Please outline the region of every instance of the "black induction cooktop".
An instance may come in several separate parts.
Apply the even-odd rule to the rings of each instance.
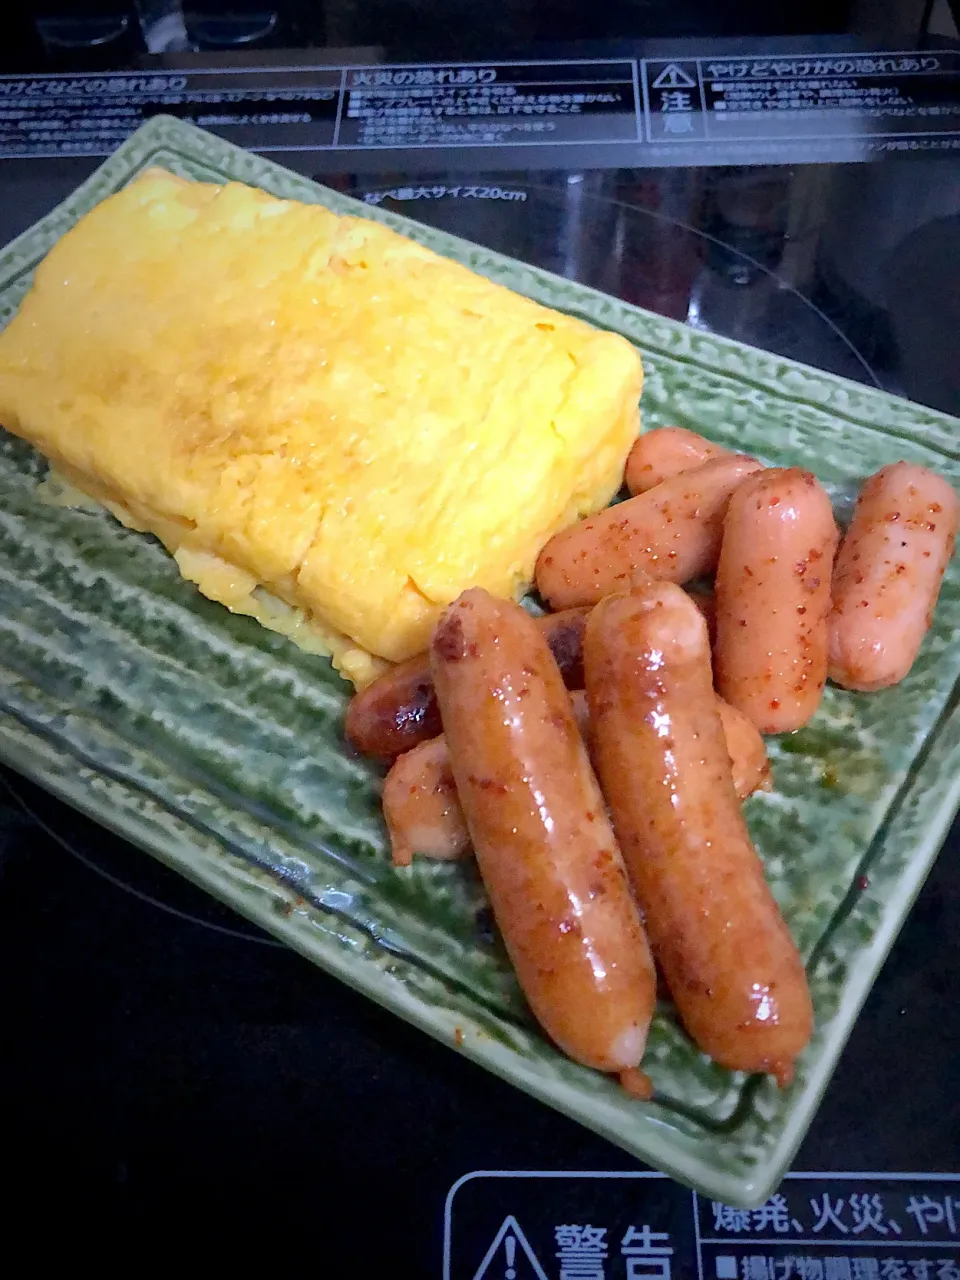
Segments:
[[[599,1262],[595,1254],[542,1257],[520,1225],[561,1206],[571,1226],[599,1220],[615,1193],[601,1181],[529,1180],[484,1193],[504,1231],[489,1241],[463,1189],[443,1208],[457,1180],[476,1170],[637,1173],[636,1161],[374,1007],[162,867],[7,770],[0,773],[0,941],[7,992],[6,1045],[0,1062],[5,1148],[16,1174],[6,1200],[9,1226],[79,1222],[105,1241],[129,1225],[145,1240],[208,1242],[223,1259],[261,1247],[325,1275],[440,1275],[446,1229],[448,1275],[666,1276],[662,1266],[633,1271],[629,1247]],[[720,163],[704,138],[705,162],[598,149],[572,140],[519,164],[517,149],[410,142],[351,149],[292,143],[276,120],[250,124],[248,143],[371,204],[395,210],[701,327],[960,414],[960,150],[940,149],[745,156],[742,163]],[[878,1280],[952,1280],[949,1223],[960,1229],[960,1186],[932,1175],[960,1175],[960,1015],[954,993],[960,969],[960,878],[955,827],[869,999],[795,1167],[799,1170],[918,1175],[914,1203],[944,1204],[937,1247],[921,1275],[923,1235],[891,1254],[898,1233],[857,1235],[854,1215],[817,1273],[815,1239],[792,1273],[774,1267],[784,1248],[709,1245],[710,1213],[678,1188],[637,1181],[630,1194],[694,1235],[670,1255],[673,1274],[733,1280],[792,1274],[872,1280],[871,1260],[852,1246],[874,1237]],[[59,137],[10,148],[0,163],[0,239],[5,241],[46,212],[99,162]],[[786,1183],[789,1204],[828,1201],[840,1223],[880,1183]],[[680,84],[709,48],[657,48],[644,74]],[[243,64],[247,86],[276,88],[279,66],[300,86],[310,59]],[[374,58],[326,57],[342,93],[349,64],[375,69]],[[945,81],[935,104],[960,109],[956,81]],[[637,145],[654,146],[639,114]],[[178,73],[170,58],[156,74]]]

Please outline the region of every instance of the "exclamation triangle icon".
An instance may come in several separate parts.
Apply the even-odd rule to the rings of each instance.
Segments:
[[[504,1220],[473,1277],[473,1280],[527,1280],[531,1276],[537,1280],[549,1280],[514,1215],[508,1215]],[[522,1266],[518,1275],[517,1260],[530,1264]]]

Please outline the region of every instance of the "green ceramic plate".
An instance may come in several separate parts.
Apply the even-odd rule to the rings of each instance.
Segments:
[[[348,689],[326,663],[200,597],[154,540],[125,530],[104,514],[46,505],[36,492],[45,464],[31,449],[0,431],[0,754],[8,763],[178,870],[351,985],[531,1094],[718,1200],[747,1204],[767,1197],[802,1138],[868,990],[931,864],[960,799],[960,727],[955,690],[960,669],[960,566],[948,572],[933,630],[909,679],[892,691],[864,697],[831,689],[810,727],[771,746],[776,789],[747,803],[748,818],[776,894],[806,959],[817,1011],[818,1031],[789,1090],[720,1070],[695,1051],[665,1009],[654,1022],[647,1062],[657,1093],[650,1105],[632,1101],[608,1080],[560,1057],[532,1025],[502,952],[477,926],[484,895],[471,867],[418,862],[407,870],[392,869],[379,813],[380,774],[344,748],[341,730]],[[676,422],[776,463],[813,465],[845,515],[859,478],[898,457],[930,464],[958,483],[957,421],[762,352],[701,333],[399,217],[362,206],[180,122],[158,117],[138,132],[67,201],[0,255],[0,324],[11,316],[43,254],[81,215],[150,164],[204,180],[236,179],[291,197],[381,220],[440,252],[541,301],[620,332],[640,346],[647,369],[643,405],[646,426]]]

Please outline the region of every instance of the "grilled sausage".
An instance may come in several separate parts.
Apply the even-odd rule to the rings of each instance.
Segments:
[[[384,815],[390,838],[394,866],[409,866],[415,853],[437,860],[455,860],[471,854],[470,840],[455,784],[445,737],[441,735],[398,757],[385,778],[382,800]],[[762,738],[747,718],[718,698],[718,708],[732,765],[735,788],[740,799],[770,786],[770,770]],[[588,742],[588,712],[585,692],[581,690],[570,693],[571,708],[584,740]]]
[[[682,473],[726,452],[722,447],[714,444],[692,431],[679,427],[662,427],[642,433],[631,449],[625,468],[625,482],[632,495],[643,493],[669,478]]]
[[[830,606],[830,580],[838,536],[829,498],[812,474],[798,469],[771,469],[746,481],[731,499],[724,523],[723,544],[715,582],[716,611],[715,676],[718,694],[745,714],[762,733],[789,732],[807,723],[819,705],[827,675],[827,616]]]
[[[642,1056],[655,999],[655,973],[622,861],[561,677],[540,630],[520,607],[475,589],[465,592],[443,615],[430,645],[432,669],[456,783],[481,872],[495,916],[523,990],[541,1026],[564,1051],[580,1063],[610,1072],[635,1068]]]
[[[764,877],[760,860],[750,841],[735,793],[711,679],[710,652],[705,623],[688,597],[674,585],[659,583],[605,600],[591,614],[585,638],[585,663],[594,758],[653,947],[684,1025],[698,1046],[721,1064],[735,1070],[773,1073],[782,1084],[791,1078],[794,1060],[809,1040],[812,1028],[812,1007],[801,960]]]
[[[719,553],[723,519],[730,496],[745,478],[762,468],[758,461],[738,455],[724,455],[662,483],[647,492],[609,508],[555,535],[543,548],[537,561],[536,582],[541,593],[554,609],[595,603],[606,595],[629,587],[633,576],[639,569],[656,579],[682,583],[713,570]]]
[[[348,706],[345,728],[347,739],[361,753],[387,762],[438,735],[442,730],[427,653],[397,665],[355,695]],[[583,683],[582,656],[582,637],[587,609],[571,609],[537,619],[569,688],[581,688]]]
[[[441,735],[416,747],[397,758],[385,779],[382,798],[383,811],[391,842],[393,864],[399,866],[409,865],[415,852],[440,861],[457,859],[471,853],[470,839],[456,789],[445,736]],[[587,724],[587,708],[584,692],[580,690],[571,693],[571,708],[580,731],[585,735]]]
[[[833,606],[829,621],[829,676],[845,688],[871,692],[897,683],[908,674],[931,622],[945,569],[952,555],[958,526],[958,498],[946,480],[924,467],[901,462],[885,467],[867,481],[860,493],[852,521],[842,543],[833,575]]]

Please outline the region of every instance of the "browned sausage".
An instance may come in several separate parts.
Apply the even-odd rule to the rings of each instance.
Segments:
[[[686,428],[672,426],[652,429],[640,435],[628,455],[625,471],[625,482],[632,495],[643,493],[667,479],[691,469],[727,451]]]
[[[611,592],[626,590],[638,569],[657,579],[682,583],[713,570],[719,553],[723,518],[730,496],[746,477],[762,468],[758,461],[738,455],[724,455],[586,519],[555,535],[544,547],[537,561],[536,584],[553,609],[595,603]]]
[[[521,607],[475,589],[465,592],[442,616],[431,645],[432,668],[455,777],[481,874],[521,986],[541,1026],[564,1051],[580,1063],[610,1072],[636,1067],[642,1056],[655,999],[655,973],[623,864],[560,674],[540,631]]]
[[[415,853],[437,860],[454,860],[471,854],[470,840],[455,784],[445,737],[441,735],[397,757],[385,779],[382,800],[384,816],[391,842],[393,864],[400,866],[409,865]],[[740,798],[770,787],[770,770],[762,738],[748,719],[718,698],[718,708],[731,760],[735,787]],[[571,707],[577,724],[586,742],[588,733],[588,709],[584,691],[580,690],[570,694]]]
[[[751,721],[734,707],[717,697],[717,708],[731,765],[735,790],[739,799],[744,800],[758,790],[769,790],[772,786],[772,775],[763,739]],[[573,691],[571,695],[571,704],[575,718],[589,750],[591,746],[588,703],[584,691]]]
[[[773,1073],[782,1083],[790,1080],[794,1060],[810,1039],[813,1012],[801,959],[766,882],[758,855],[750,842],[735,792],[711,679],[710,650],[704,621],[688,597],[676,586],[660,583],[606,599],[590,616],[585,639],[585,665],[594,757],[652,944],[685,1028],[702,1050],[729,1069]]]
[[[926,468],[902,462],[885,467],[866,482],[859,496],[852,522],[842,542],[833,576],[829,676],[843,687],[869,692],[898,683],[910,670],[931,622],[945,569],[952,555],[958,525],[958,498],[948,481]]]
[[[361,753],[387,761],[440,734],[441,726],[427,653],[401,662],[354,695],[347,708],[345,731],[348,741]]]
[[[444,734],[398,757],[385,778],[382,801],[395,866],[409,865],[415,853],[437,860],[454,860],[471,854],[470,840],[456,788]],[[718,709],[731,762],[735,789],[740,800],[771,786],[771,773],[762,737],[745,716],[718,697]],[[589,717],[585,691],[571,691],[570,700],[574,718],[588,746]]]
[[[838,536],[829,498],[812,474],[798,469],[772,469],[745,482],[731,500],[724,524],[723,543],[715,584],[716,608],[715,680],[719,695],[743,712],[762,733],[789,732],[807,723],[819,705],[827,675],[827,616],[830,606],[830,580]]]
[[[397,665],[355,695],[348,706],[345,728],[347,739],[360,753],[387,761],[440,734],[441,727],[428,656],[425,652]],[[537,619],[569,688],[581,688],[583,683],[582,638],[587,609],[570,609]]]
[[[416,747],[397,758],[385,779],[382,798],[384,816],[391,842],[393,864],[400,866],[409,865],[415,852],[437,860],[453,860],[471,853],[470,838],[456,789],[445,736],[441,735]],[[570,694],[571,707],[580,732],[585,734],[587,726],[587,707],[584,693],[581,689]]]

